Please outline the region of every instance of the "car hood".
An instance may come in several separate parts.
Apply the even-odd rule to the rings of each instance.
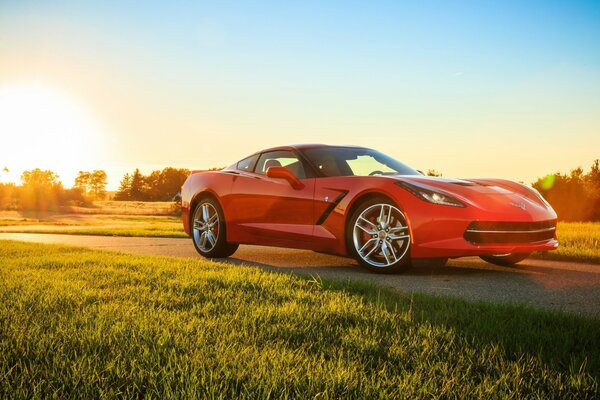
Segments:
[[[532,190],[520,184],[511,181],[499,179],[453,179],[437,177],[404,175],[394,177],[395,179],[426,188],[440,191],[450,195],[469,205],[494,212],[513,211],[517,208],[524,210],[537,211],[549,210],[549,208],[539,196]]]

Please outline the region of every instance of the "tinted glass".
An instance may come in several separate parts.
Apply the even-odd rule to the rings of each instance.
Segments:
[[[306,176],[302,163],[294,153],[290,151],[272,151],[274,152],[263,153],[260,157],[254,171],[259,174],[266,174],[267,168],[274,166],[280,166],[285,167],[295,174],[295,176],[300,179],[305,178]]]
[[[259,156],[258,154],[245,158],[237,163],[237,169],[243,171],[252,172],[257,161]]]
[[[326,176],[358,176],[381,175],[420,175],[417,171],[394,159],[384,154],[374,150],[358,148],[334,147],[323,147],[319,148],[304,149],[303,152],[318,170]]]

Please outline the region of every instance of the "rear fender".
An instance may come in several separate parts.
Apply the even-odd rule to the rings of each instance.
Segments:
[[[191,174],[185,182],[182,188],[182,220],[185,232],[191,236],[191,223],[192,213],[196,203],[204,196],[210,196],[218,202],[224,214],[226,227],[227,227],[227,218],[228,212],[225,200],[230,193],[233,180],[236,175],[222,171],[205,171]]]

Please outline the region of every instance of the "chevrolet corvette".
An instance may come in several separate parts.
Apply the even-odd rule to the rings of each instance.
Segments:
[[[502,179],[453,179],[425,176],[420,172],[380,152],[363,147],[316,145],[297,145],[271,148],[257,152],[220,171],[193,171],[182,186],[182,218],[185,231],[191,237],[198,254],[208,258],[230,257],[237,249],[239,244],[247,244],[305,249],[355,258],[363,266],[375,272],[398,272],[408,269],[414,260],[425,259],[437,265],[444,265],[449,258],[476,256],[494,264],[512,265],[524,259],[532,252],[554,250],[559,246],[556,236],[556,213],[540,194],[529,186]]]

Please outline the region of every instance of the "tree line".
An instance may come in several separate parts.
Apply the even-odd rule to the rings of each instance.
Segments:
[[[13,183],[0,184],[0,209],[36,210],[41,211],[54,211],[64,206],[90,206],[94,200],[101,200],[105,198],[106,194],[107,176],[104,170],[80,171],[71,189],[65,189],[57,174],[50,170],[42,170],[37,168],[32,170],[24,171],[21,176],[21,186]],[[3,172],[8,172],[6,167]]]
[[[90,205],[95,200],[102,200],[106,198],[107,175],[104,170],[80,171],[71,189],[65,189],[54,171],[35,169],[23,172],[21,176],[21,185],[10,183],[0,185],[0,209],[47,210],[55,210],[64,205]],[[540,178],[532,184],[552,206],[558,214],[559,220],[570,221],[600,221],[600,160],[595,160],[586,174],[581,167],[571,170],[569,174],[556,173]],[[124,175],[114,199],[119,200],[152,201],[174,201],[190,171],[185,169],[167,167],[162,170],[156,170],[145,176],[138,169]],[[438,171],[429,170],[427,175],[442,176]]]
[[[80,171],[74,181],[73,186],[69,189],[64,187],[55,171],[36,169],[22,172],[20,186],[13,183],[0,184],[0,209],[55,211],[65,206],[90,206],[94,201],[107,199],[107,175],[104,170]],[[119,188],[114,197],[115,200],[155,201],[173,201],[190,172],[189,170],[168,167],[161,170],[152,171],[149,175],[143,175],[137,168],[133,173],[124,175]],[[9,172],[5,167],[4,172]]]
[[[584,171],[581,167],[571,170],[569,174],[554,173],[538,179],[532,186],[539,191],[552,206],[556,212],[559,220],[570,221],[600,221],[600,160],[596,159],[593,163],[588,173],[584,173]]]
[[[179,194],[182,185],[191,172],[187,169],[180,169],[169,167],[160,170],[156,170],[147,175],[143,175],[137,168],[131,174],[126,173],[120,183],[119,189],[115,195],[114,200],[121,200],[154,201],[174,201],[177,194]]]

